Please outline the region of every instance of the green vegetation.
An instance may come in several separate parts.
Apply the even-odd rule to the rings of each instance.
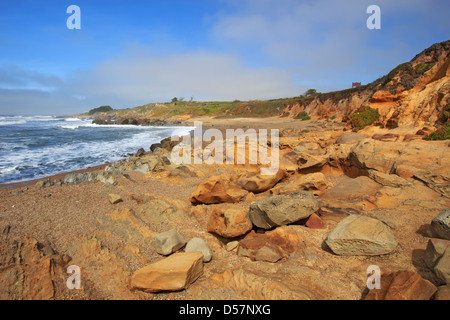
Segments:
[[[377,109],[372,108],[368,107],[362,107],[357,110],[357,112],[349,116],[350,124],[354,130],[360,130],[367,126],[372,124],[379,119],[380,115]]]
[[[96,113],[104,112],[108,112],[113,110],[113,108],[109,106],[100,106],[100,107],[92,109],[87,113],[90,115],[92,115]]]
[[[427,135],[422,139],[430,141],[445,140],[450,140],[450,121],[446,121],[448,122],[443,126],[434,132],[429,135]]]
[[[311,119],[309,115],[304,111],[301,112],[294,117],[294,119],[299,119],[303,121],[309,120]]]
[[[318,90],[314,89],[309,89],[305,92],[304,96],[307,97],[315,96],[320,94],[321,93],[316,91]]]
[[[436,63],[419,63],[415,68],[416,72],[422,74],[431,69],[435,64]]]

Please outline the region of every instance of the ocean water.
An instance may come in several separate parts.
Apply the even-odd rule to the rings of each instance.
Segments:
[[[170,136],[187,134],[193,127],[161,127],[122,125],[93,125],[90,120],[83,120],[76,118],[60,118],[49,116],[0,116],[0,184],[25,181],[85,168],[118,160],[128,157],[130,153],[135,153],[139,148],[143,148],[148,152],[150,145]]]

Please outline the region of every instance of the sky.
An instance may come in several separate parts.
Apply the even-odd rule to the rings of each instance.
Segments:
[[[450,40],[450,0],[175,0],[1,0],[0,5],[0,115],[69,115],[83,112],[105,104],[118,109],[134,107],[155,102],[168,102],[174,97],[204,101],[223,101],[284,98],[297,96],[312,88],[324,92],[348,89],[354,81],[366,84],[386,74],[400,63],[410,61],[414,56],[435,43]],[[373,13],[366,10],[371,4],[380,7],[381,29],[369,29],[366,23]],[[66,13],[70,4],[80,7],[80,29],[68,29],[67,20],[73,21],[72,11]]]

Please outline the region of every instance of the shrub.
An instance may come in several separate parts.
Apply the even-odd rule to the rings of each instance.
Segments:
[[[427,135],[422,139],[430,141],[445,140],[450,140],[450,121],[445,124],[445,125],[429,135]]]
[[[299,119],[303,121],[309,120],[311,119],[309,115],[304,111],[301,112],[294,117],[294,119]]]
[[[92,115],[96,113],[103,112],[108,112],[113,110],[114,109],[109,106],[100,106],[100,107],[92,109],[89,111],[89,115]]]
[[[415,68],[416,71],[420,74],[422,74],[431,69],[435,64],[436,63],[419,63]]]
[[[351,125],[353,129],[360,130],[367,126],[372,124],[379,119],[380,115],[377,109],[372,108],[368,107],[362,107],[358,109],[356,113],[352,114],[349,118],[350,124]]]

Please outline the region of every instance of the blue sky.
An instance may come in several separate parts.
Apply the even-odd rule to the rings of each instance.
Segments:
[[[411,60],[414,56],[434,43],[448,40],[450,32],[450,2],[446,0],[304,0],[102,0],[1,0],[0,8],[0,114],[42,114],[63,115],[82,112],[101,105],[110,105],[114,108],[128,108],[152,102],[165,102],[176,96],[201,101],[207,100],[264,99],[298,96],[311,87],[323,92],[349,88],[354,81],[368,83],[387,73],[398,64]],[[366,28],[367,6],[377,4],[381,10],[381,30],[370,30]],[[66,25],[68,5],[79,5],[81,12],[81,30],[69,30]]]

